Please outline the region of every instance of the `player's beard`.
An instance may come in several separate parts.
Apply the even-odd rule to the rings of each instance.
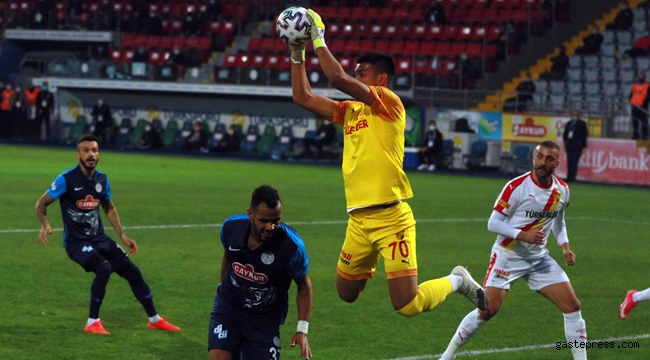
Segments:
[[[543,183],[547,183],[549,178],[553,175],[554,169],[550,169],[545,166],[542,165],[535,168],[536,175],[538,180]],[[541,173],[540,174],[540,170],[546,170]]]
[[[85,169],[88,171],[91,171],[95,169],[99,161],[99,158],[93,158],[92,160],[94,161],[94,165],[88,165],[87,162],[89,159],[84,160],[80,159],[80,165]]]

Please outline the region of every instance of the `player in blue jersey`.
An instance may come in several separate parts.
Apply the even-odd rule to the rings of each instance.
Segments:
[[[223,223],[220,236],[224,251],[221,267],[221,282],[218,287],[210,320],[208,347],[211,360],[267,359],[274,360],[280,359],[280,325],[284,323],[288,309],[288,292],[292,280],[297,284],[297,302],[298,322],[297,329],[290,346],[300,345],[301,356],[308,360],[312,355],[307,338],[308,325],[312,304],[312,287],[308,272],[308,258],[303,241],[295,230],[281,222],[282,204],[277,191],[270,186],[262,185],[253,192],[250,206],[246,214],[232,216]]]
[[[126,253],[118,244],[105,234],[99,211],[100,204],[108,220],[124,244],[133,255],[137,253],[137,243],[129,238],[123,231],[117,211],[112,202],[111,188],[107,176],[96,169],[99,158],[99,151],[96,136],[84,135],[78,140],[76,156],[80,162],[78,166],[64,172],[56,178],[49,189],[41,196],[36,205],[36,214],[41,224],[39,237],[42,244],[48,243],[47,236],[53,232],[47,218],[46,208],[55,201],[59,200],[64,223],[64,246],[69,257],[89,272],[96,273],[91,288],[89,319],[85,328],[86,332],[105,335],[111,335],[102,325],[99,315],[99,310],[104,298],[106,286],[113,271],[127,280],[134,294],[144,308],[149,319],[148,328],[170,331],[181,330],[157,314],[152,298],[152,293],[138,267],[133,264]]]

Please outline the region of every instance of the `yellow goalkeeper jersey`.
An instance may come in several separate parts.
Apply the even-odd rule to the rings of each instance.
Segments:
[[[370,105],[356,101],[347,101],[335,102],[335,114],[332,122],[343,125],[344,132],[344,144],[342,169],[348,210],[413,198],[411,186],[403,169],[404,147],[404,137],[406,114],[404,106],[400,98],[388,88],[376,86],[369,86],[377,101]]]

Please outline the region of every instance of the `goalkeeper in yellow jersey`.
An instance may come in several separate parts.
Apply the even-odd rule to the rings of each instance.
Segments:
[[[405,117],[405,109],[401,100],[389,87],[394,76],[394,62],[386,54],[372,53],[360,57],[357,61],[354,78],[349,76],[330,52],[324,41],[325,27],[319,15],[312,10],[308,10],[308,18],[311,24],[311,38],[322,69],[333,87],[351,96],[353,101],[337,101],[312,93],[305,69],[305,51],[303,45],[291,45],[293,100],[302,107],[343,126],[345,135],[342,168],[349,219],[345,239],[338,262],[336,287],[340,298],[347,302],[355,302],[363,290],[368,279],[373,277],[379,257],[383,256],[388,282],[388,287],[393,308],[401,315],[411,317],[431,309],[444,300],[449,293],[457,292],[465,296],[480,309],[487,309],[487,299],[483,288],[475,282],[464,267],[458,265],[448,276],[418,284],[417,270],[415,218],[406,200],[414,196],[403,168]]]

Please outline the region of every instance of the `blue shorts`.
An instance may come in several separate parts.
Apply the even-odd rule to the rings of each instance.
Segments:
[[[264,360],[279,360],[280,356],[281,345],[280,340],[280,323],[272,325],[262,322],[256,317],[245,313],[224,304],[224,300],[216,295],[214,306],[211,313],[208,340],[208,350],[215,349],[227,351],[232,354],[233,360],[247,359]]]
[[[99,256],[108,261],[113,269],[117,269],[125,263],[130,261],[125,251],[114,241],[107,236],[106,236],[104,240],[89,242],[74,242],[66,247],[66,251],[70,259],[77,263],[88,272],[93,271],[87,263],[89,259],[95,256]]]

